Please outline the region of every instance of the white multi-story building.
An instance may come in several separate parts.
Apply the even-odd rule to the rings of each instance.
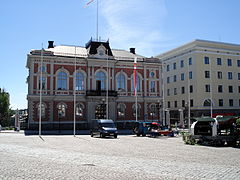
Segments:
[[[164,102],[164,108],[170,112],[172,123],[175,119],[179,119],[180,112],[184,113],[187,118],[189,113],[191,117],[208,116],[214,116],[217,114],[231,114],[240,115],[240,45],[202,40],[195,40],[172,50],[157,56],[162,62],[164,68],[163,72]]]

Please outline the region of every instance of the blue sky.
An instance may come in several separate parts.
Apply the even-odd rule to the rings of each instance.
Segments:
[[[201,39],[240,44],[240,38],[239,31],[240,27],[239,14],[240,1],[236,0],[99,0],[99,36],[103,39],[109,39],[111,47],[115,49],[123,49],[127,50],[131,47],[135,47],[137,53],[148,57],[157,55],[161,53],[196,39]],[[26,80],[28,73],[26,66],[27,55],[31,49],[41,49],[41,43],[46,49],[48,40],[54,40],[56,45],[64,44],[84,46],[91,37],[96,38],[96,0],[87,7],[84,5],[90,0],[42,0],[38,1],[30,0],[2,0],[0,3],[0,43],[1,50],[0,55],[0,86],[10,93],[10,101],[12,109],[19,108],[27,108],[27,87]]]

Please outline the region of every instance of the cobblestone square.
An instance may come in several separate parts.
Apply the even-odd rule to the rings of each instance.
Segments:
[[[22,133],[0,133],[0,179],[96,179],[190,179],[240,179],[240,149],[229,147],[220,147],[194,146],[184,144],[181,137],[175,137],[171,138],[165,137],[154,138],[144,137],[137,137],[133,135],[120,135],[117,139],[111,138],[92,138],[88,135],[78,135],[74,137],[70,135],[60,136],[55,135],[49,136],[26,136]]]

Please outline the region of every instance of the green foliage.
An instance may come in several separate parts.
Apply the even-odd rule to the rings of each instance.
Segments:
[[[236,123],[239,127],[240,126],[240,118],[236,120]]]
[[[196,143],[195,139],[192,137],[192,135],[187,132],[182,132],[181,135],[182,133],[183,140],[186,144],[193,145],[197,144]]]
[[[3,126],[8,126],[10,123],[10,115],[9,104],[10,106],[9,101],[9,94],[2,89],[0,87],[0,124]]]

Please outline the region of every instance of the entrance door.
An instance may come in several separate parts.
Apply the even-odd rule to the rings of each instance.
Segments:
[[[98,80],[96,82],[96,89],[97,91],[101,91],[101,82],[102,81]]]
[[[106,117],[106,104],[99,104],[96,106],[95,113],[95,119],[105,119]]]

